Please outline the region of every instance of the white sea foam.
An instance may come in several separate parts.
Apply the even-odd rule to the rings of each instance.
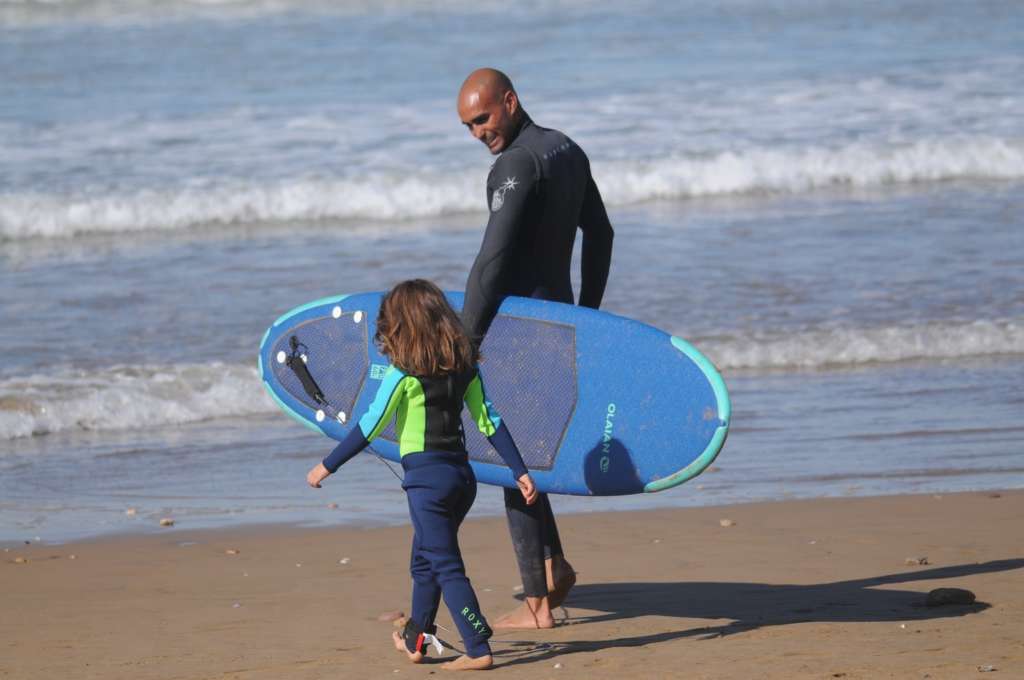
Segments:
[[[427,176],[392,177],[378,175],[354,180],[301,180],[260,185],[231,182],[215,188],[187,188],[176,191],[147,190],[130,195],[67,198],[43,194],[0,195],[0,238],[65,237],[91,233],[118,233],[149,230],[171,231],[212,224],[253,224],[336,219],[399,220],[471,211],[482,203],[477,179],[466,175],[445,181]]]
[[[273,411],[276,407],[262,388],[255,366],[214,364],[119,366],[94,370],[66,370],[50,375],[37,375],[24,378],[10,378],[0,381],[0,440],[73,430],[121,430],[195,422],[217,418],[237,417]]]
[[[0,0],[0,26],[22,27],[43,25],[69,21],[94,23],[105,25],[146,24],[173,20],[200,18],[241,19],[285,12],[300,11],[348,15],[359,15],[383,10],[398,11],[450,8],[455,2],[434,0],[347,0],[343,3],[332,0]],[[462,5],[496,11],[504,6],[496,0],[475,0]],[[572,0],[562,0],[562,4],[570,4]]]
[[[715,339],[697,343],[699,347],[720,369],[816,369],[919,360],[932,361],[991,356],[1024,354],[1024,320],[1000,321],[979,320],[967,323],[935,322],[918,325],[858,328],[817,329],[795,334],[768,333]]]
[[[377,171],[352,179],[300,179],[248,183],[238,180],[209,181],[178,189],[138,191],[134,193],[70,196],[28,192],[0,194],[0,239],[44,237],[59,238],[91,233],[115,233],[146,230],[178,230],[208,224],[253,224],[316,220],[401,220],[483,210],[479,172],[421,169],[402,176]],[[594,173],[607,203],[617,205],[653,200],[754,193],[799,193],[832,186],[879,187],[896,184],[956,180],[1024,180],[1024,140],[987,137],[926,139],[901,146],[857,143],[838,148],[810,147],[805,149],[755,148],[697,156],[683,155],[645,160],[594,161]]]
[[[701,158],[682,157],[648,162],[626,161],[595,169],[602,182],[602,191],[612,203],[749,193],[798,193],[831,186],[878,187],[896,184],[969,179],[992,180],[1015,180],[1024,178],[1024,141],[975,137],[971,138],[925,140],[898,146],[856,143],[841,148],[763,149],[718,153]]]

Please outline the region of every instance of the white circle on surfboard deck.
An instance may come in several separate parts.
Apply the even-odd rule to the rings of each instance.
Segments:
[[[338,411],[337,418],[339,422],[343,424],[346,422],[347,418],[346,413],[342,411]]]
[[[284,364],[287,358],[287,354],[283,351],[279,351],[276,357],[278,362]]]
[[[361,322],[363,316],[363,312],[361,311],[356,311],[353,317],[354,322],[358,324],[359,323]]]
[[[304,364],[308,363],[308,359],[307,355],[304,354],[300,356]]]
[[[325,419],[325,414],[323,410],[318,410],[316,413],[316,418],[317,422],[321,422]]]
[[[340,318],[342,314],[342,310],[340,306],[335,306],[332,311],[332,316],[336,319]]]

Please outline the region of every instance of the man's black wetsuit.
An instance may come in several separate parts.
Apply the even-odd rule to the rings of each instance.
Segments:
[[[583,232],[580,305],[598,309],[607,282],[614,235],[600,193],[592,178],[588,159],[582,149],[560,131],[539,127],[524,113],[518,133],[492,166],[487,183],[487,198],[490,215],[482,245],[468,278],[462,317],[469,335],[480,344],[505,296],[511,295],[574,303],[570,274],[572,253],[577,227]],[[518,490],[505,489],[505,501],[510,531],[524,585],[524,594],[533,598],[547,595],[544,559],[562,554],[557,528],[546,493],[532,506],[527,506]]]

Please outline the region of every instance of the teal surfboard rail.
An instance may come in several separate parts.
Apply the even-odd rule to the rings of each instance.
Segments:
[[[283,401],[278,396],[268,382],[264,379],[263,384],[266,390],[283,411],[296,421],[317,433],[322,435],[326,434],[323,430],[308,419],[299,414]]]
[[[313,308],[325,305],[340,303],[350,296],[347,294],[327,297],[307,303],[291,310],[280,316],[273,324],[274,327],[278,326],[285,321],[306,311]],[[270,332],[269,328],[261,343],[261,347],[265,343],[266,339]]]
[[[648,483],[644,488],[645,493],[659,492],[686,482],[704,471],[714,460],[723,447],[728,431],[731,415],[731,403],[725,383],[717,369],[707,357],[689,343],[673,335],[670,340],[674,346],[692,360],[701,370],[709,380],[716,398],[718,417],[722,424],[719,426],[704,452],[690,464],[673,475]]]

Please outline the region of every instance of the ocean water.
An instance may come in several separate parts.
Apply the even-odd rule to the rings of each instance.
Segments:
[[[618,235],[604,307],[689,339],[721,368],[735,405],[730,439],[711,473],[661,494],[618,498],[554,498],[558,513],[717,504],[749,500],[1024,488],[1024,23],[1020,3],[804,0],[638,3],[628,14],[609,3],[570,0],[548,3],[436,2],[335,3],[297,0],[0,0],[0,349],[0,540],[58,541],[120,531],[152,531],[160,517],[173,516],[181,528],[276,522],[374,524],[403,522],[406,508],[394,473],[372,456],[359,456],[318,492],[304,486],[304,473],[331,445],[283,415],[263,392],[256,375],[256,351],[264,330],[281,312],[324,295],[382,288],[418,275],[461,290],[487,221],[483,184],[492,157],[460,125],[454,110],[457,87],[472,68],[491,64],[508,72],[535,121],[567,132],[586,149]],[[499,491],[484,488],[473,513],[500,513]]]

